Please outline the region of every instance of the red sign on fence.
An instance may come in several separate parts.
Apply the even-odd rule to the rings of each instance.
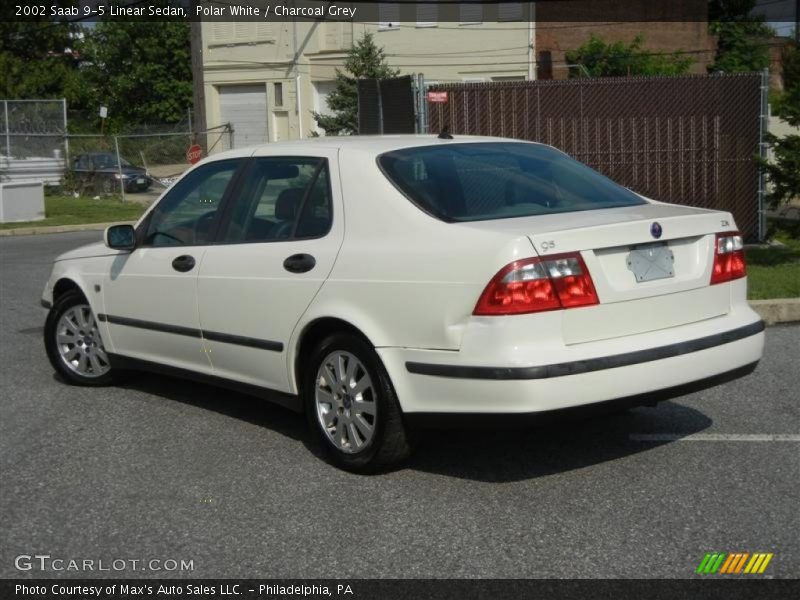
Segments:
[[[202,157],[202,150],[201,146],[197,144],[194,144],[187,150],[186,155],[188,162],[192,164],[196,164]]]
[[[427,101],[433,103],[444,103],[448,102],[448,91],[428,91],[427,94]]]

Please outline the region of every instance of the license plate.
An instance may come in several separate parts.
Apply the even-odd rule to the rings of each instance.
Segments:
[[[143,178],[138,178],[136,181],[137,184],[143,184],[145,183],[145,179]]]
[[[672,250],[664,243],[654,243],[633,247],[628,255],[627,262],[628,268],[634,275],[638,283],[674,277],[674,258]]]

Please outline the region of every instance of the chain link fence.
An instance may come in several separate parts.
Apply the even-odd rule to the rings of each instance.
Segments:
[[[109,135],[74,134],[65,137],[71,152],[62,183],[65,191],[86,195],[118,194],[127,199],[151,202],[192,166],[187,155],[188,150],[195,145],[200,147],[200,156],[205,156],[210,152],[219,152],[232,148],[233,131],[228,124],[200,132],[179,132]]]
[[[418,86],[421,91],[447,92],[446,102],[427,103],[422,120],[430,133],[447,129],[453,134],[497,136],[541,142],[553,145],[635,191],[660,201],[731,211],[744,235],[750,239],[764,239],[763,176],[754,158],[763,152],[763,122],[766,106],[764,74],[723,75],[706,76],[613,78],[507,82]]]
[[[233,130],[228,123],[202,132],[191,132],[186,125],[164,125],[139,128],[143,133],[113,135],[68,133],[67,108],[65,100],[1,100],[0,108],[0,181],[37,180],[53,186],[60,186],[64,192],[93,196],[115,194],[135,200],[151,201],[191,166],[187,153],[190,147],[199,146],[201,156],[233,148]]]
[[[56,184],[60,179],[67,150],[65,146],[65,135],[67,130],[66,101],[62,100],[0,100],[0,181],[27,179],[35,179]]]

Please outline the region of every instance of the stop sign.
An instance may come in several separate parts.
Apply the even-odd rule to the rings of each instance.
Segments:
[[[186,154],[187,160],[192,164],[197,163],[202,157],[202,147],[198,144],[194,144],[187,150]]]

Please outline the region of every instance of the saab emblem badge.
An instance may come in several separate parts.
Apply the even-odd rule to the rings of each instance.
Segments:
[[[657,222],[653,222],[650,228],[650,232],[653,238],[658,239],[662,236],[663,230],[661,225]]]

